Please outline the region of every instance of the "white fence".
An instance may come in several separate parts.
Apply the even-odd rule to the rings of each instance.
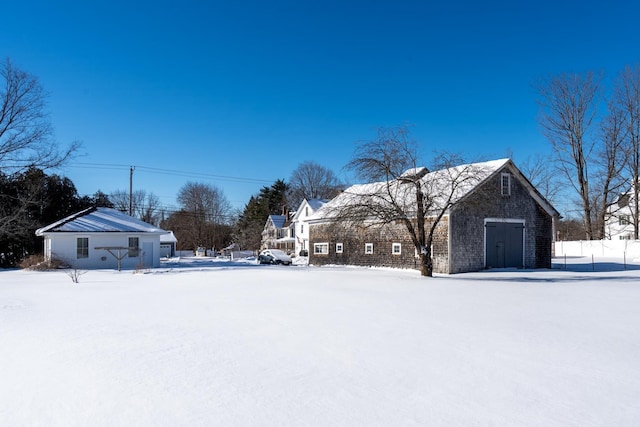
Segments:
[[[559,241],[555,242],[555,257],[566,256],[583,256],[631,258],[636,258],[640,257],[640,240],[595,240],[591,241]]]

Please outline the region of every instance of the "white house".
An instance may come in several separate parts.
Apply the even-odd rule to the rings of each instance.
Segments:
[[[44,260],[59,259],[68,263],[77,268],[88,269],[122,268],[129,269],[140,267],[160,267],[160,237],[168,232],[116,210],[102,207],[92,207],[37,230],[35,235],[44,237]]]
[[[289,253],[293,253],[295,246],[295,236],[289,212],[283,209],[283,215],[269,215],[262,232],[261,249],[275,248],[283,250]]]
[[[317,210],[329,201],[325,199],[304,199],[292,219],[292,223],[294,224],[295,232],[295,254],[300,256],[303,252],[308,254],[309,244],[309,226],[307,220]]]
[[[630,192],[621,195],[618,199],[618,201],[609,207],[607,217],[605,221],[605,233],[607,239],[616,240],[634,240],[634,211],[635,205],[633,191],[628,191]]]

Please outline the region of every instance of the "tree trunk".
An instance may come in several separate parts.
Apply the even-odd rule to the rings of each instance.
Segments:
[[[430,253],[421,253],[421,275],[427,277],[433,277],[433,264],[432,260],[431,255]]]

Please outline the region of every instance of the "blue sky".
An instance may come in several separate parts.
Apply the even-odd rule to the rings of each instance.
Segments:
[[[285,178],[303,161],[313,160],[337,173],[344,180],[352,179],[341,170],[351,157],[355,141],[373,138],[378,127],[411,123],[413,135],[421,144],[426,164],[433,150],[459,151],[471,159],[494,159],[512,154],[516,164],[535,154],[549,152],[549,145],[541,134],[536,119],[538,111],[532,84],[540,76],[565,72],[602,71],[611,79],[624,65],[640,63],[639,3],[634,1],[539,1],[534,3],[509,1],[301,1],[136,1],[80,2],[63,0],[54,2],[11,2],[3,5],[4,20],[0,28],[0,54],[39,78],[50,95],[48,106],[59,142],[82,141],[82,154],[60,172],[72,179],[81,194],[129,188],[129,165],[135,166],[134,187],[156,193],[164,205],[174,205],[177,192],[188,180],[220,186],[234,206],[240,208],[263,186]]]

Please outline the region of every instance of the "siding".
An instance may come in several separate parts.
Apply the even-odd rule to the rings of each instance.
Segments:
[[[336,264],[345,265],[390,267],[420,269],[420,259],[416,255],[415,247],[403,223],[398,223],[383,225],[360,226],[350,227],[343,224],[330,224],[315,224],[310,227],[310,241],[309,250],[310,264],[319,265]],[[445,217],[437,227],[434,239],[433,251],[434,271],[440,273],[446,273],[448,265],[448,247],[447,242],[448,222]],[[328,243],[329,249],[329,254],[314,254],[314,243]],[[391,253],[393,243],[400,243],[401,251],[400,255]],[[365,243],[373,243],[373,254],[365,254]],[[343,253],[336,253],[336,243],[343,243]]]
[[[524,241],[524,268],[550,268],[551,261],[552,219],[531,196],[527,188],[512,175],[511,186],[511,195],[502,197],[500,187],[500,172],[466,199],[456,205],[451,214],[451,245],[452,249],[451,264],[451,273],[477,271],[485,268],[485,218],[523,220],[525,224]]]
[[[150,235],[143,233],[131,233],[119,232],[113,233],[106,232],[102,233],[52,233],[44,238],[49,240],[51,257],[65,260],[75,267],[83,269],[117,269],[117,260],[105,250],[96,250],[95,247],[120,246],[128,246],[128,237],[138,237],[140,250],[144,249],[144,243],[151,243],[153,254],[152,265],[144,267],[160,267],[160,240],[159,235]],[[77,259],[76,242],[77,237],[87,237],[89,241],[89,257]],[[122,258],[122,269],[134,269],[143,262],[141,257],[127,257]]]
[[[512,173],[510,196],[501,195],[501,172],[510,170],[506,168],[496,174],[453,208],[448,217],[444,217],[436,229],[433,248],[434,273],[459,273],[485,269],[485,219],[524,221],[524,268],[550,268],[553,233],[552,218],[536,201],[529,192],[529,188]],[[311,264],[320,265],[332,264],[410,268],[420,268],[420,259],[415,257],[415,249],[406,229],[401,223],[382,226],[359,226],[349,227],[343,224],[324,224],[311,224],[309,232],[310,236],[309,255]],[[313,254],[315,243],[329,243],[329,254]],[[401,255],[392,255],[392,243],[399,243],[403,246]],[[374,243],[374,254],[365,254],[365,243]],[[335,243],[343,243],[343,254],[335,253]]]

